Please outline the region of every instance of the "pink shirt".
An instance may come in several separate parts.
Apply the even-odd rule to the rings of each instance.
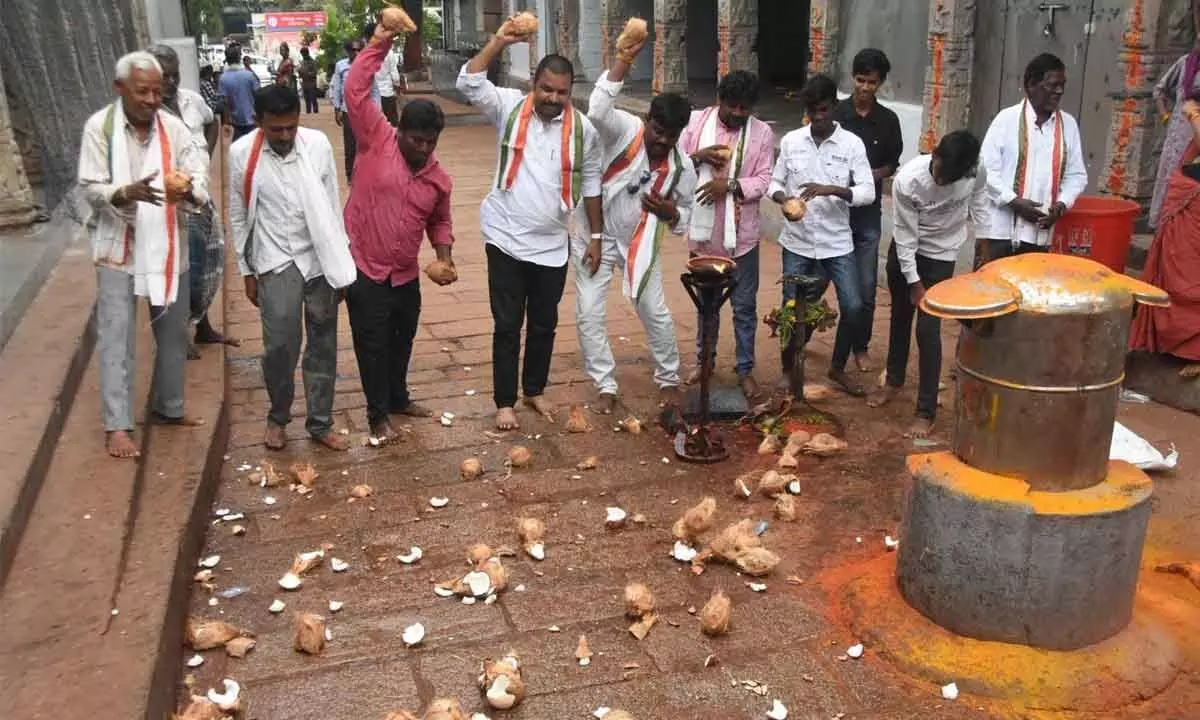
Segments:
[[[400,286],[418,278],[420,270],[418,258],[423,236],[427,233],[433,246],[449,246],[453,243],[450,204],[452,181],[433,155],[417,173],[412,172],[399,149],[396,130],[388,121],[372,98],[375,76],[385,59],[388,47],[374,43],[364,49],[349,70],[344,93],[347,115],[358,144],[350,196],[344,211],[345,226],[351,241],[351,251],[359,271],[376,282],[390,281],[391,286]]]
[[[739,257],[758,246],[761,230],[759,204],[770,183],[774,153],[773,131],[765,122],[752,117],[740,174],[738,180],[744,197],[740,202],[741,209],[737,243],[733,255]],[[717,235],[724,226],[724,204],[719,201],[716,205],[713,238],[689,238],[689,249],[694,253],[726,257],[728,253]],[[689,156],[698,151],[706,108],[692,112],[690,123],[680,136],[679,149]],[[717,144],[733,144],[739,131],[727,127],[717,121]]]

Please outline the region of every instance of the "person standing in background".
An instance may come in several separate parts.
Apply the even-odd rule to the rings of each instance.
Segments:
[[[220,121],[223,115],[223,102],[215,81],[213,69],[211,65],[202,65],[199,70],[199,81],[200,93],[203,98],[218,121]]]
[[[344,100],[344,91],[345,81],[351,65],[365,45],[364,38],[357,38],[346,42],[344,48],[347,56],[336,63],[330,87],[330,97],[334,112],[335,123],[342,128],[345,164],[345,173],[348,184],[352,184],[354,163],[357,147],[355,137],[350,125],[346,120],[346,108]],[[377,104],[381,104],[377,86],[372,85],[372,100]],[[364,37],[371,37],[374,32],[374,23],[369,26],[370,33],[364,33]]]
[[[314,114],[319,112],[317,79],[318,69],[316,61],[312,57],[308,47],[302,47],[300,51],[301,61],[297,70],[304,102],[306,114]]]
[[[381,66],[375,76],[375,83],[380,98],[382,111],[390,124],[394,126],[398,125],[399,111],[398,93],[401,82],[398,53],[390,46]]]
[[[875,201],[868,206],[850,208],[850,221],[854,244],[854,254],[858,267],[863,306],[860,335],[853,345],[854,358],[858,370],[865,373],[871,369],[868,352],[873,328],[878,281],[879,250],[882,228],[881,206],[884,180],[896,173],[903,150],[903,140],[899,119],[895,113],[878,102],[878,90],[887,79],[891,68],[889,58],[879,49],[864,49],[857,53],[852,62],[853,93],[839,103],[834,113],[834,119],[843,128],[856,135],[863,141],[874,178],[876,193]]]
[[[226,53],[226,68],[221,76],[219,86],[233,130],[233,140],[235,141],[255,129],[254,106],[254,95],[260,84],[253,71],[242,66],[242,50],[237,44],[228,46]]]
[[[253,69],[253,63],[251,57],[247,55],[242,57],[242,64],[244,69],[250,72],[253,76],[255,81],[256,87],[261,87],[262,83],[257,74]]]
[[[1185,103],[1200,87],[1200,4],[1200,0],[1191,0],[1194,31],[1198,34],[1192,49],[1188,54],[1181,57],[1164,73],[1154,88],[1154,97],[1161,122],[1166,128],[1151,204],[1146,219],[1151,228],[1156,228],[1171,178],[1178,169],[1185,150],[1193,139],[1193,129],[1183,110]]]
[[[275,83],[289,87],[295,90],[297,86],[296,79],[296,67],[294,62],[290,56],[290,48],[285,41],[279,47],[280,63],[276,70]]]

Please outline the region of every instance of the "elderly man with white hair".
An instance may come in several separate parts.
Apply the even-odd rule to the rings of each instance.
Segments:
[[[178,425],[200,424],[184,414],[184,370],[188,347],[189,288],[186,213],[208,202],[205,148],[195,142],[185,122],[168,112],[161,112],[163,70],[152,54],[135,51],[118,60],[114,87],[119,98],[87,119],[83,132],[78,177],[84,195],[92,209],[87,228],[97,272],[97,337],[103,417],[107,450],[112,457],[131,458],[141,454],[133,438],[136,297],[147,297],[157,347],[150,421]]]

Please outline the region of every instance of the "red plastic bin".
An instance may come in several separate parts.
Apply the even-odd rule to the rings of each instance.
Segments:
[[[1051,246],[1051,252],[1087,257],[1100,263],[1119,273],[1124,273],[1132,240],[1134,223],[1141,210],[1139,203],[1123,199],[1105,196],[1080,196],[1071,210],[1054,225]]]

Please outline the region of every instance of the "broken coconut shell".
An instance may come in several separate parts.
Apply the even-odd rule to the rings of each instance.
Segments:
[[[485,659],[482,664],[482,670],[478,681],[480,689],[484,693],[488,703],[493,709],[508,710],[520,703],[525,697],[525,685],[521,675],[519,658],[512,652],[497,661]]]
[[[490,580],[491,588],[491,593],[499,593],[503,591],[507,588],[507,572],[498,557],[491,557],[484,563],[480,569],[487,575]]]
[[[803,451],[808,454],[814,455],[820,457],[830,457],[845,450],[849,447],[847,442],[828,433],[818,433],[811,438],[808,442],[803,445]]]
[[[205,621],[191,617],[187,619],[186,638],[187,643],[193,650],[200,651],[223,647],[229,642],[244,635],[243,631],[228,623],[221,621]]]
[[[773,433],[767,433],[761,441],[757,451],[760,456],[771,455],[778,453],[783,445],[780,437]]]
[[[294,650],[311,655],[318,655],[325,649],[326,635],[324,617],[311,613],[296,613],[294,628]]]
[[[226,717],[226,713],[218,705],[204,697],[192,695],[189,704],[182,713],[172,717],[176,720],[219,720]]]
[[[728,596],[722,590],[716,590],[698,614],[702,632],[708,635],[718,635],[728,631],[730,618],[731,602]]]
[[[568,433],[586,433],[592,428],[586,417],[582,408],[578,406],[572,406],[569,411],[568,417],[565,428]]]
[[[780,562],[779,556],[764,547],[752,547],[739,552],[734,561],[740,570],[751,576],[760,577],[769,574]]]
[[[540,561],[545,559],[545,549],[544,540],[546,531],[544,522],[535,518],[519,518],[518,523],[518,533],[522,547],[529,556],[536,560]]]
[[[430,702],[423,717],[423,720],[466,720],[465,712],[460,704],[456,699],[444,698],[439,698]]]
[[[411,18],[402,8],[390,5],[388,5],[381,10],[379,17],[380,24],[386,29],[391,32],[409,34],[417,31],[417,27]]]
[[[640,420],[634,416],[630,416],[620,422],[619,425],[624,431],[634,435],[638,435],[642,432],[643,426]]]
[[[259,485],[263,487],[272,488],[282,485],[284,480],[283,475],[276,470],[271,462],[267,460],[262,460],[259,465],[261,469],[251,473],[247,478],[251,483]]]
[[[575,657],[581,666],[588,666],[593,655],[588,644],[586,636],[581,634],[578,641],[575,653]]]
[[[514,468],[524,468],[531,464],[533,456],[531,451],[525,446],[518,445],[511,448],[507,455],[508,464]]]
[[[234,658],[243,658],[251,650],[256,646],[256,640],[245,636],[232,639],[225,644],[225,651],[228,656]]]
[[[584,471],[596,469],[599,465],[599,460],[597,456],[587,456],[576,465],[576,469],[579,470]]]
[[[632,619],[642,618],[654,612],[656,601],[655,597],[648,587],[641,583],[631,583],[625,587],[626,616]]]
[[[753,489],[757,481],[756,477],[759,473],[752,471],[743,474],[737,477],[734,482],[734,496],[740,499],[749,499],[753,494]]]
[[[321,564],[327,548],[323,547],[320,550],[305,552],[297,554],[290,569],[290,573],[296,576],[300,576]]]
[[[795,501],[793,496],[788,494],[783,494],[776,498],[774,506],[774,513],[776,518],[786,522],[791,522],[795,520],[797,516],[797,511]]]
[[[350,497],[358,499],[365,499],[373,494],[373,489],[370,485],[364,484],[360,484],[353,487],[350,492]]]
[[[759,480],[758,491],[763,495],[770,498],[776,497],[786,492],[787,484],[795,477],[790,475],[784,475],[772,469],[765,471]]]
[[[702,499],[700,503],[688,509],[680,519],[673,525],[672,534],[678,540],[694,545],[701,534],[711,529],[717,505],[715,498],[710,496]]]
[[[622,52],[627,51],[637,45],[646,41],[649,34],[646,20],[636,17],[631,17],[627,21],[621,33],[617,38],[616,45],[618,52]]]
[[[632,624],[628,629],[631,634],[639,641],[644,640],[657,621],[657,615],[654,613],[649,613]]]
[[[735,562],[737,556],[746,550],[763,546],[761,539],[755,532],[755,521],[751,519],[744,519],[727,527],[710,543],[709,552],[715,557],[726,562]]]
[[[491,547],[483,543],[476,543],[468,548],[467,555],[468,563],[477,569],[496,554]]]
[[[812,439],[812,434],[805,430],[797,430],[789,435],[787,445],[798,449],[801,448]]]
[[[484,468],[481,461],[476,458],[468,458],[463,461],[460,466],[460,477],[465,480],[476,480],[484,474]]]
[[[310,463],[293,463],[289,468],[290,472],[296,480],[296,482],[306,488],[312,488],[319,474]]]

